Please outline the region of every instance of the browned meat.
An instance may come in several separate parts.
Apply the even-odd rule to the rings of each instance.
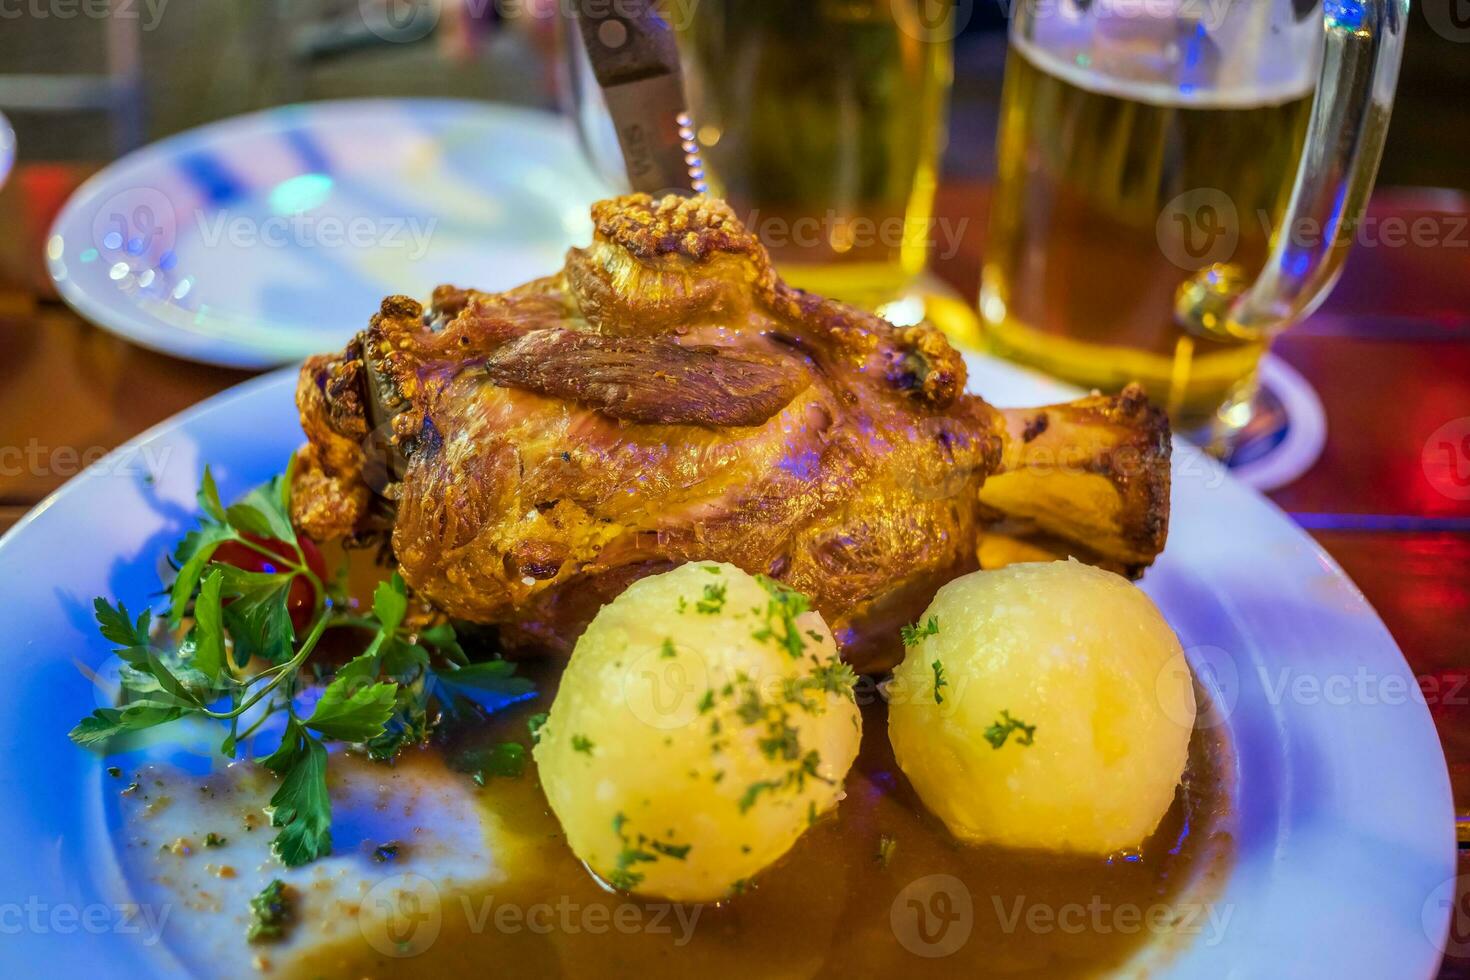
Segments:
[[[985,511],[1007,519],[1008,526],[1034,530],[1071,544],[1063,551],[1132,576],[1140,574],[1162,550],[1167,534],[1170,471],[1162,462],[1168,459],[1170,436],[1166,418],[1148,403],[1140,387],[1131,386],[1116,397],[1094,395],[1073,403],[1044,409],[1003,411],[1009,436],[999,471],[988,478],[979,492]]]
[[[898,626],[915,618],[941,583],[976,566],[981,484],[1006,463],[1014,477],[1048,485],[1021,443],[1086,435],[1075,464],[1099,479],[1117,506],[1099,506],[1096,485],[1085,485],[1089,506],[1069,522],[1050,512],[1069,501],[1051,499],[1021,516],[1054,534],[1096,537],[1097,551],[1134,568],[1146,565],[1163,546],[1168,490],[1168,432],[1157,414],[1132,396],[1046,410],[1055,421],[1047,433],[1013,433],[1016,422],[964,391],[965,364],[940,334],[927,327],[896,329],[875,316],[788,287],[777,278],[763,250],[721,201],[631,196],[594,206],[595,241],[570,253],[564,272],[499,295],[441,287],[428,310],[406,297],[389,298],[367,329],[343,353],[312,358],[303,369],[298,399],[308,443],[298,456],[292,516],[313,537],[362,536],[390,527],[392,550],[409,585],[453,617],[498,626],[511,649],[567,652],[595,611],[637,578],[690,560],[721,560],[780,578],[811,596],[859,670],[884,669],[900,656]],[[1111,454],[1122,445],[1145,453],[1121,462]]]
[[[810,383],[806,370],[792,358],[723,347],[684,345],[673,339],[606,337],[583,330],[552,328],[531,331],[499,347],[486,361],[486,375],[496,385],[528,391],[595,409],[620,421],[657,425],[752,426],[764,424]]]

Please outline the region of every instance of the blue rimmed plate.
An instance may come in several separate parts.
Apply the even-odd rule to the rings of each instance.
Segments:
[[[1175,978],[1366,978],[1432,976],[1446,941],[1456,874],[1453,810],[1446,767],[1435,730],[1409,668],[1376,614],[1334,563],[1277,509],[1198,454],[1182,447],[1177,453],[1169,549],[1143,582],[1176,629],[1228,732],[1234,764],[1236,858],[1221,881],[1201,892],[1220,924],[1180,947],[1144,946],[1128,972]],[[0,540],[0,622],[6,626],[0,694],[0,837],[7,845],[0,885],[0,960],[15,973],[139,975],[178,970],[217,975],[252,974],[237,917],[179,909],[162,921],[117,911],[145,900],[154,884],[130,870],[105,762],[67,742],[66,730],[98,700],[84,669],[104,661],[108,649],[91,624],[90,598],[102,594],[135,600],[157,590],[160,554],[193,522],[195,488],[203,463],[209,463],[229,497],[275,473],[302,439],[293,402],[295,372],[287,369],[223,393],[149,432],[84,472]],[[970,361],[972,386],[1000,405],[1044,404],[1070,394],[1033,375],[978,357]],[[339,865],[329,865],[298,872],[336,875]]]
[[[237,367],[273,367],[340,344],[365,324],[387,294],[425,295],[445,281],[499,290],[560,268],[567,246],[589,237],[588,204],[607,193],[588,168],[566,121],[547,113],[492,104],[447,100],[350,100],[292,105],[214,123],[159,142],[119,160],[83,185],[59,215],[47,244],[48,270],[65,300],[88,319],[141,345],[189,359]]]

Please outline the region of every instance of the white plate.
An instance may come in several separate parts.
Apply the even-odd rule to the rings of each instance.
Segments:
[[[1152,974],[1171,977],[1413,978],[1433,975],[1446,933],[1456,865],[1451,794],[1439,741],[1402,656],[1374,612],[1331,560],[1278,510],[1194,453],[1178,452],[1169,550],[1143,583],[1178,631],[1201,679],[1225,711],[1237,768],[1238,856],[1214,904],[1229,920],[1221,935],[1201,938]],[[212,973],[248,973],[237,920],[219,915],[194,923],[183,909],[152,947],[100,911],[95,935],[49,917],[56,909],[123,902],[150,884],[125,878],[115,845],[117,792],[100,759],[69,744],[65,731],[97,698],[78,666],[103,662],[108,648],[91,625],[90,597],[104,593],[137,604],[157,589],[160,555],[194,519],[193,494],[202,464],[209,461],[229,497],[276,472],[301,438],[292,397],[296,372],[287,369],[226,392],[137,439],[73,481],[0,540],[0,621],[5,627],[0,698],[0,831],[6,855],[0,881],[0,959],[13,975],[153,972],[181,964]],[[1042,404],[1067,392],[1013,367],[972,360],[973,387],[1000,404]],[[214,958],[200,951],[210,929],[222,935]]]
[[[567,122],[547,113],[490,104],[443,100],[365,100],[297,104],[214,123],[162,141],[116,162],[81,186],[57,218],[47,248],[48,270],[65,300],[91,321],[144,346],[186,358],[237,367],[273,367],[337,345],[365,325],[386,294],[425,295],[445,281],[501,290],[560,268],[567,246],[589,238],[588,204],[606,194],[585,163]]]
[[[10,173],[15,157],[16,146],[14,131],[5,115],[0,114],[0,187],[3,187]]]

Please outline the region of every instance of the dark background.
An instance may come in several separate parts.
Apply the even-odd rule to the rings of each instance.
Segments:
[[[555,107],[552,17],[442,15],[433,30],[417,42],[356,45],[350,36],[332,37],[331,24],[360,21],[358,0],[151,0],[160,12],[153,18],[147,0],[112,0],[130,8],[137,45],[136,64],[113,64],[118,90],[111,109],[28,111],[21,107],[38,97],[30,76],[107,73],[108,34],[120,25],[91,16],[59,17],[68,4],[101,3],[105,0],[9,0],[0,19],[0,106],[18,129],[21,160],[96,161],[109,159],[131,143],[144,142],[218,118],[289,101],[357,95],[450,95]],[[1470,0],[1432,0],[1411,10],[1407,48],[1380,184],[1470,188]],[[994,127],[1005,54],[1003,14],[997,0],[976,0],[963,34],[956,40],[956,73],[947,173],[960,178],[986,177],[992,168]],[[501,9],[551,11],[555,0],[519,0]],[[46,16],[25,13],[35,3]]]

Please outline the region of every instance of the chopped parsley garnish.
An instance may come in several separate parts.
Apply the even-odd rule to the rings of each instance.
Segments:
[[[247,931],[247,940],[251,942],[274,941],[283,938],[293,918],[294,904],[291,892],[281,879],[273,879],[264,889],[250,900],[251,921]]]
[[[607,879],[609,884],[615,888],[624,891],[629,891],[636,887],[643,879],[643,873],[629,870],[627,868],[619,867],[609,874]],[[620,855],[620,860],[625,856]]]
[[[205,837],[204,842],[204,846],[209,847],[219,847],[223,846],[228,842],[226,838],[214,832],[208,832]]]
[[[515,742],[505,742],[495,746],[481,770],[485,774],[513,778],[521,776],[525,770],[526,751],[524,746]]]
[[[941,690],[948,685],[944,666],[940,660],[936,658],[931,665],[934,678],[934,689],[933,696],[936,704],[942,704],[944,700]]]
[[[799,757],[800,747],[797,729],[793,727],[783,717],[771,725],[768,735],[758,740],[758,746],[767,759],[774,761],[792,761]]]
[[[401,846],[398,842],[394,841],[380,845],[373,850],[372,856],[375,861],[381,863],[388,863],[396,860],[400,853]]]
[[[122,769],[117,766],[109,766],[105,769],[108,775],[114,778],[120,778],[122,774]]]
[[[712,709],[714,705],[714,693],[713,689],[707,689],[697,705],[698,710],[701,714],[706,713]]]
[[[726,600],[727,586],[723,584],[716,584],[712,583],[704,586],[703,591],[703,597],[697,601],[695,607],[697,612],[705,614],[717,614],[723,609]]]
[[[920,643],[925,637],[937,635],[939,631],[939,622],[937,616],[931,616],[926,623],[901,626],[900,632],[904,647],[911,647]]]
[[[672,638],[665,638],[662,645],[660,653],[661,657],[667,659],[676,658],[677,652]]]
[[[387,762],[407,747],[425,743],[438,725],[467,715],[491,712],[534,695],[534,686],[503,659],[471,664],[449,623],[428,626],[411,621],[408,588],[397,574],[378,584],[369,610],[356,609],[344,592],[346,564],[330,575],[316,549],[298,535],[290,519],[291,468],[226,507],[207,468],[198,493],[200,525],[183,537],[170,556],[175,575],[167,590],[167,612],[158,618],[147,608],[135,617],[122,602],[95,599],[97,625],[120,660],[121,699],[118,706],[98,709],[75,725],[69,736],[79,745],[103,749],[116,738],[187,718],[216,721],[226,728],[219,752],[236,759],[270,720],[282,731],[278,749],[255,760],[280,778],[269,807],[271,823],[280,831],[271,848],[287,867],[304,864],[331,852],[331,805],[327,790],[327,741],[362,744],[371,758]],[[344,627],[372,636],[362,654],[335,668],[312,657],[325,633]],[[309,714],[301,713],[292,696],[319,684],[320,692]],[[292,610],[291,597],[311,596],[309,606]]]
[[[985,730],[984,737],[995,749],[1001,748],[1012,734],[1016,732],[1014,741],[1019,745],[1028,746],[1033,744],[1036,725],[1027,725],[1022,721],[1012,717],[1008,711],[1002,710],[998,721]]]
[[[855,687],[857,683],[857,676],[851,665],[839,659],[833,659],[814,668],[810,679],[811,685],[824,692],[841,695],[850,701],[855,700]]]
[[[808,778],[831,782],[820,775],[818,768],[820,764],[820,754],[813,749],[802,756],[794,767],[788,771],[782,779],[756,781],[747,787],[737,804],[742,815],[755,805],[762,793],[772,793],[789,789],[800,791],[804,786]]]
[[[800,793],[809,778],[831,783],[820,772],[820,755],[816,750],[805,751],[801,743],[799,713],[818,715],[827,708],[813,693],[824,693],[853,700],[856,677],[850,666],[833,657],[832,661],[816,665],[807,676],[785,678],[776,697],[763,696],[761,687],[745,674],[737,674],[734,682],[726,685],[722,694],[732,699],[734,720],[746,727],[756,729],[756,745],[767,760],[782,765],[785,771],[778,777],[756,781],[747,786],[738,801],[740,812],[746,812],[759,801],[762,794],[790,790]],[[725,743],[716,717],[710,727],[711,751],[721,751]],[[713,695],[709,693],[701,705],[713,705]]]
[[[531,715],[528,719],[527,726],[533,745],[538,744],[541,739],[544,727],[548,721],[549,715],[544,712]]]
[[[784,785],[782,781],[770,780],[762,780],[750,784],[740,798],[738,805],[741,813],[747,812],[756,802],[761,793],[780,789]]]
[[[805,643],[795,619],[810,609],[810,602],[806,596],[764,575],[756,575],[757,582],[767,591],[769,598],[764,613],[765,625],[751,634],[758,642],[773,640],[794,659],[800,658],[805,649]],[[757,614],[761,615],[763,611],[757,610]]]
[[[524,746],[515,742],[504,742],[489,746],[479,746],[460,753],[453,759],[453,769],[470,773],[477,784],[483,786],[493,777],[516,778],[522,775],[525,769],[526,751]]]
[[[586,736],[581,734],[574,734],[571,739],[571,743],[573,751],[591,755],[595,746],[592,740]]]
[[[613,818],[612,828],[622,844],[615,861],[614,869],[605,877],[609,884],[618,889],[626,891],[632,889],[642,882],[644,874],[633,869],[636,864],[656,862],[662,856],[684,861],[693,846],[688,844],[675,844],[651,839],[642,834],[630,835],[626,830],[628,819],[624,813],[618,812]],[[670,829],[669,837],[674,833]]]

